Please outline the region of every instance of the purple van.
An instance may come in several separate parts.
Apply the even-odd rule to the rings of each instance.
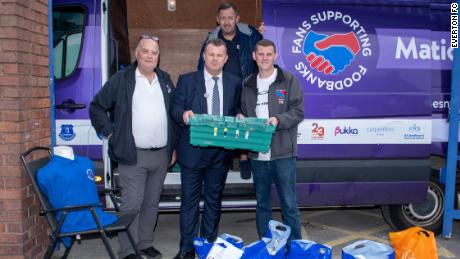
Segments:
[[[87,0],[58,0],[53,2],[53,8],[54,78],[54,98],[55,130],[52,135],[55,144],[72,146],[77,154],[89,157],[94,161],[97,173],[96,180],[100,185],[112,186],[111,164],[107,158],[107,152],[103,152],[103,140],[97,134],[91,124],[89,117],[89,104],[93,97],[97,93],[109,76],[115,73],[119,67],[130,63],[127,28],[126,1],[110,1],[110,7],[107,1]]]
[[[440,168],[445,162],[447,131],[446,115],[449,107],[450,75],[452,52],[450,45],[450,1],[408,0],[367,1],[363,0],[298,1],[294,0],[263,0],[263,18],[266,29],[265,37],[274,41],[278,48],[278,64],[296,75],[304,90],[305,100],[305,121],[300,124],[298,137],[299,153],[297,164],[297,183],[298,200],[301,207],[328,206],[380,205],[385,219],[393,228],[402,229],[415,224],[437,232],[441,232],[444,193],[442,184],[438,181]],[[57,145],[71,145],[78,153],[92,158],[98,166],[100,179],[108,187],[116,184],[116,165],[111,164],[103,148],[103,142],[91,126],[87,109],[92,98],[109,76],[129,62],[128,27],[125,1],[87,0],[54,0],[54,45],[56,130],[55,135]],[[237,171],[230,171],[224,193],[223,208],[253,208],[256,202],[251,180],[241,180]],[[180,204],[180,176],[178,172],[168,172],[160,206],[164,210],[176,210]],[[273,188],[273,194],[277,206],[276,192]]]

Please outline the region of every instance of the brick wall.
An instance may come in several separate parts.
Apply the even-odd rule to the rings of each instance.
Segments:
[[[175,12],[171,12],[167,11],[166,1],[136,0],[127,0],[128,29],[130,40],[131,57],[134,61],[134,50],[136,46],[139,35],[145,34],[156,35],[160,37],[161,61],[161,68],[170,74],[175,85],[180,74],[191,72],[196,70],[201,47],[209,32],[216,28],[216,15],[218,6],[225,1],[221,0],[198,0],[176,1],[177,7]],[[262,0],[231,0],[238,8],[240,12],[240,21],[258,27],[262,19]]]
[[[43,256],[42,252],[48,241],[46,225],[43,217],[38,216],[39,204],[32,187],[20,162],[19,154],[29,148],[38,145],[48,146],[50,143],[49,96],[48,45],[48,33],[47,0],[1,0],[0,5],[0,258],[39,258]]]

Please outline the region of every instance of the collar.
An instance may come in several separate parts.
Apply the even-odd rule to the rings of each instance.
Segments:
[[[204,77],[205,81],[212,80],[212,76],[213,77],[206,69],[206,68],[203,69],[204,73]],[[222,71],[216,76],[220,78],[218,79],[222,79]]]
[[[141,77],[147,79],[148,81],[147,77],[141,74],[138,67],[136,67],[135,74],[136,78],[137,78]],[[158,82],[158,76],[156,72],[154,72],[155,76],[153,79],[152,84],[156,82],[157,80]]]
[[[228,40],[224,37],[221,27],[219,27],[218,38],[222,39],[225,42],[232,42],[239,43],[239,36],[240,32],[237,25],[236,27],[235,25],[235,36],[230,40]]]
[[[247,87],[245,86],[255,89],[257,89],[257,82],[258,72],[252,74],[246,79],[245,83],[246,82],[243,87]],[[285,80],[282,69],[277,65],[275,63],[275,68],[277,71],[277,75],[275,80],[274,83],[283,81],[284,80]]]
[[[69,159],[56,155],[52,155],[52,159],[55,163],[56,162],[63,164],[67,164],[74,163],[76,161],[77,157],[75,154],[74,159],[74,160]]]
[[[262,80],[266,80],[273,79],[273,76],[276,81],[278,69],[275,66],[274,70],[273,70],[271,75],[266,78],[264,78],[260,77],[260,73],[257,73],[257,79]]]

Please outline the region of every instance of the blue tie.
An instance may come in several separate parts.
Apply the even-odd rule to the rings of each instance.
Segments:
[[[212,103],[212,109],[211,111],[212,115],[220,115],[220,101],[219,94],[218,83],[219,77],[212,77],[212,78],[215,82],[213,90]]]

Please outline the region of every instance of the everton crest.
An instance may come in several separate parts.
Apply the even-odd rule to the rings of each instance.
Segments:
[[[64,124],[62,125],[61,126],[61,130],[59,134],[59,137],[64,140],[67,141],[69,141],[76,137],[73,129],[74,126],[70,124]]]
[[[93,170],[91,169],[87,169],[86,172],[88,179],[94,181],[95,179],[95,174]]]

